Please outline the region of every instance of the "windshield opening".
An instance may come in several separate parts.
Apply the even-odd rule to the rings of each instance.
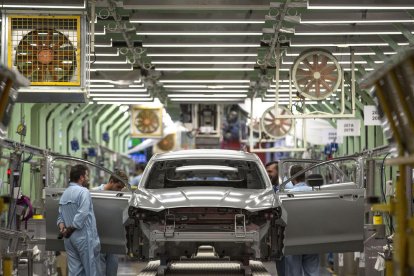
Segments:
[[[191,159],[189,160],[175,160],[159,161],[154,164],[145,183],[145,187],[149,189],[161,189],[166,188],[212,186],[227,187],[245,189],[265,189],[265,183],[260,175],[260,171],[257,164],[253,161],[205,159]]]

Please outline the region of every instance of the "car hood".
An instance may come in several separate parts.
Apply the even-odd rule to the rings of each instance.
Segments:
[[[275,192],[271,189],[240,189],[220,187],[181,187],[183,188],[140,190],[135,192],[130,200],[130,206],[155,211],[160,211],[171,208],[192,207],[221,207],[245,209],[251,211],[256,211],[271,208],[275,205]]]

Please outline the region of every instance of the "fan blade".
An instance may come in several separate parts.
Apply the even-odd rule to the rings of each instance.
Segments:
[[[46,38],[45,43],[47,47],[50,47],[53,41],[53,30],[51,29],[49,29],[47,33],[47,37]]]
[[[296,77],[301,76],[312,76],[312,72],[311,71],[307,71],[303,69],[299,68],[298,68],[296,72]]]
[[[334,65],[330,65],[328,66],[327,66],[321,69],[320,72],[322,74],[329,74],[335,70],[336,69],[338,68]]]
[[[57,50],[59,51],[55,51],[55,58],[61,60],[67,60],[74,61],[76,59],[76,55],[74,50]]]
[[[318,63],[318,56],[319,55],[315,54],[313,56],[313,67],[315,71],[318,71],[319,64]]]
[[[30,55],[17,55],[16,58],[16,62],[23,63],[32,62],[37,60],[34,56]]]
[[[17,53],[24,52],[33,52],[37,53],[38,50],[36,46],[31,45],[31,44],[24,40],[22,40],[17,47],[16,51]]]
[[[312,66],[309,62],[307,58],[305,58],[304,60],[303,58],[303,63],[310,71],[312,74],[314,71],[314,70]]]
[[[58,32],[58,37],[56,43],[54,43],[53,48],[53,49],[57,50],[60,49],[63,44],[65,44],[65,42],[69,42],[67,43],[70,44],[70,41],[67,41],[66,37],[63,34],[59,33]]]
[[[319,68],[323,68],[327,65],[328,59],[329,58],[325,55],[322,55],[320,67],[319,65]]]
[[[321,78],[320,80],[320,84],[322,84],[322,86],[328,91],[326,92],[331,92],[332,88],[325,82],[326,81]]]
[[[269,111],[268,114],[273,120],[276,119],[275,115],[273,113],[273,109],[270,113]]]
[[[320,79],[317,79],[316,81],[315,88],[315,92],[317,97],[320,97]]]
[[[268,122],[273,122],[274,120],[275,119],[267,118],[265,116],[264,120]]]
[[[282,119],[282,124],[285,125],[289,125],[289,127],[292,123],[292,120],[288,119],[284,119],[283,121]]]
[[[315,83],[316,79],[311,80],[304,88],[304,91],[307,92],[309,92],[309,90],[313,85]]]
[[[50,65],[46,68],[48,68],[48,71],[54,81],[58,81],[59,79],[57,75],[56,74],[55,67],[51,65]]]
[[[338,80],[338,75],[337,75],[334,73],[330,74],[321,74],[322,77],[326,80],[332,81],[335,82]]]
[[[298,79],[295,81],[299,84],[303,84],[304,85],[309,81],[311,80],[310,77],[304,77],[299,79]]]
[[[268,124],[267,128],[266,128],[269,133],[270,133],[275,129],[276,129],[277,126],[273,124],[269,125]]]

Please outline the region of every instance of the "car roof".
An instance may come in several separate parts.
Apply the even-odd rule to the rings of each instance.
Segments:
[[[233,159],[251,161],[257,161],[258,159],[256,155],[254,154],[241,151],[230,150],[216,149],[195,149],[193,150],[183,150],[165,153],[155,155],[153,158],[154,161],[176,159],[207,159],[211,158],[213,159],[217,158],[222,159]]]

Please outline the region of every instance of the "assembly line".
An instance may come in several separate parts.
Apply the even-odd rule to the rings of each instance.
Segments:
[[[352,275],[359,276],[414,276],[414,207],[413,194],[414,172],[414,47],[414,2],[410,0],[393,1],[381,0],[276,0],[207,0],[50,0],[38,1],[0,0],[0,275],[94,276],[205,275],[304,276]]]

